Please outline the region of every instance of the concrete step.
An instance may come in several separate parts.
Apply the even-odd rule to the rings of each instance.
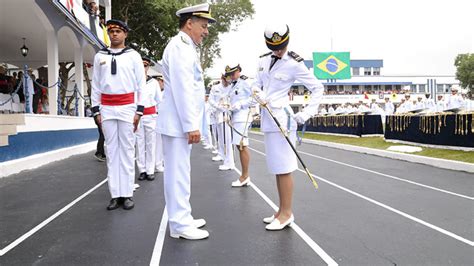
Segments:
[[[23,114],[0,114],[0,125],[24,125],[25,123],[25,115]]]
[[[2,124],[0,127],[0,135],[16,135],[17,133],[17,125],[8,125]]]
[[[0,135],[0,147],[4,146],[8,146],[9,142],[8,144],[8,135]]]

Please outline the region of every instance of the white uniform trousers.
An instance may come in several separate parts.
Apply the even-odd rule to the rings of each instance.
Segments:
[[[190,175],[191,171],[190,158],[192,146],[188,142],[187,138],[172,137],[167,135],[162,135],[164,154],[164,162],[166,166],[164,173],[164,190],[166,205],[169,219],[170,233],[180,233],[192,228],[193,226],[193,218],[191,214],[190,196],[191,192],[191,184]]]
[[[207,133],[205,139],[205,144],[208,145],[213,146],[213,140],[211,132],[211,127],[208,125],[206,129],[207,131]]]
[[[219,148],[219,154],[223,159],[224,157],[223,165],[230,167],[235,167],[234,157],[232,145],[231,128],[225,123],[220,123],[217,125]],[[225,136],[224,135],[224,127],[225,129]],[[224,136],[225,140],[224,142]]]
[[[219,149],[218,139],[217,130],[218,124],[213,124],[211,125],[212,139],[212,144],[214,148],[215,149]]]
[[[156,139],[156,118],[152,115],[143,115],[141,119],[140,118],[140,123],[136,133],[137,141],[137,166],[140,173],[146,172],[149,175],[154,174],[155,166]]]
[[[107,173],[109,190],[112,198],[123,197],[133,197],[133,188],[135,176],[135,136],[133,123],[113,119],[102,121],[102,128],[104,135],[107,148],[106,150],[107,162]]]
[[[155,167],[157,171],[163,167],[163,162],[164,158],[163,153],[163,149],[162,136],[157,130],[156,135],[156,143],[155,162]]]
[[[271,174],[285,174],[290,173],[296,170],[298,166],[297,163],[297,158],[291,147],[287,141],[280,132],[264,132],[264,138],[267,167]],[[296,139],[296,130],[291,130],[289,136],[290,140],[294,146],[295,145]]]

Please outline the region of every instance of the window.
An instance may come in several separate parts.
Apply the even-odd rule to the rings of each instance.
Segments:
[[[352,87],[352,92],[357,92],[359,89],[359,85],[352,85],[351,89]]]
[[[392,85],[385,85],[385,91],[391,91],[392,89]]]
[[[365,67],[364,70],[364,75],[367,75],[365,76],[371,75],[371,68],[369,67]]]
[[[381,89],[381,85],[374,85],[373,89],[375,90],[373,91],[379,91]]]
[[[425,84],[421,84],[417,86],[419,86],[419,91],[417,92],[421,93],[424,93],[426,90],[426,85]]]
[[[369,92],[372,90],[372,85],[364,85],[364,91]]]
[[[444,92],[444,84],[439,84],[435,85],[437,86],[437,92],[441,93]]]
[[[360,75],[359,69],[360,70],[358,67],[354,67],[353,69],[352,67],[352,73],[355,77],[356,76]]]
[[[375,67],[374,69],[373,67],[373,75],[380,75],[380,68],[379,67]]]
[[[410,86],[410,92],[412,93],[416,93],[417,91],[416,90],[416,86],[417,85],[413,84],[411,85]]]

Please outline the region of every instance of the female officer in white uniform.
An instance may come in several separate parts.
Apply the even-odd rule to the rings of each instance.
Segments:
[[[266,27],[264,34],[267,47],[272,51],[260,57],[255,83],[252,87],[257,99],[266,103],[288,134],[292,143],[295,144],[297,123],[301,124],[317,113],[319,103],[323,95],[324,87],[315,77],[303,63],[303,59],[293,52],[288,52],[287,47],[289,40],[289,27],[284,24]],[[263,219],[265,223],[270,223],[266,226],[266,230],[280,230],[295,221],[292,210],[293,179],[291,173],[297,169],[297,159],[295,154],[266,109],[262,108],[261,129],[264,136],[267,165],[270,172],[276,175],[277,186],[280,198],[280,203],[278,212],[271,216]],[[304,111],[294,114],[289,104],[288,92],[295,80],[301,82],[311,93],[311,98]]]
[[[241,187],[246,186],[250,183],[249,170],[250,153],[247,147],[249,143],[248,138],[248,128],[251,122],[251,116],[249,107],[251,106],[253,102],[251,89],[246,80],[247,78],[241,74],[241,68],[239,64],[234,64],[226,67],[226,76],[230,77],[231,81],[231,88],[229,93],[230,103],[230,108],[232,113],[231,122],[233,128],[232,137],[232,144],[236,146],[239,152],[241,165],[242,169],[242,173],[238,180],[232,182],[232,187]]]

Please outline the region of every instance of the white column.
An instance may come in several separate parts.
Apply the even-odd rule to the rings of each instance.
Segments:
[[[75,82],[79,91],[80,95],[84,96],[84,89],[83,82],[84,78],[83,71],[83,47],[81,44],[80,47],[75,47],[74,52],[75,74]],[[79,117],[84,117],[84,100],[78,95],[79,104],[78,105],[78,109]]]
[[[57,31],[53,30],[49,30],[51,31],[47,31],[47,53],[48,75],[48,86],[52,86],[54,84],[58,81],[59,73],[58,45]],[[48,89],[49,111],[51,115],[57,115],[58,106],[57,105],[57,92],[58,94],[57,86]]]
[[[105,7],[105,17],[106,21],[110,20],[112,16],[111,17],[112,13],[112,9],[111,5],[112,3],[111,4],[112,1],[111,0],[106,0],[104,1]]]

